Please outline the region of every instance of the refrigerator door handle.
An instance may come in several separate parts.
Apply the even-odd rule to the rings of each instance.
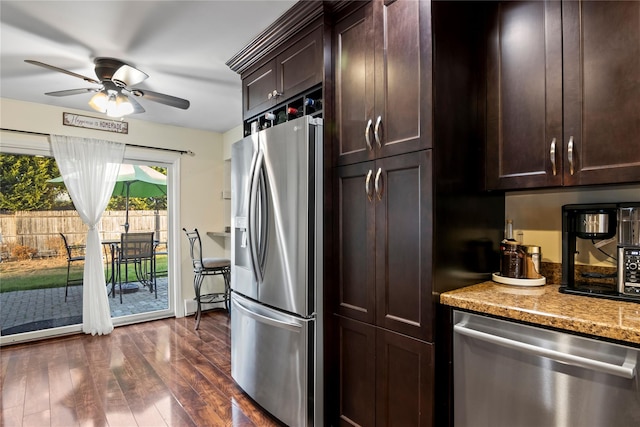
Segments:
[[[235,306],[236,310],[237,309],[245,315],[254,319],[254,320],[280,328],[286,329],[294,332],[298,332],[302,329],[302,325],[298,323],[286,322],[262,315],[252,311],[243,305],[237,300],[233,298],[232,302]]]
[[[262,212],[263,206],[260,206],[259,190],[261,178],[262,167],[264,158],[262,151],[259,151],[251,173],[251,177],[249,197],[248,217],[248,243],[250,251],[250,260],[255,279],[259,284],[263,278],[261,267],[259,261],[259,247],[260,243],[258,240],[257,231],[262,223]]]

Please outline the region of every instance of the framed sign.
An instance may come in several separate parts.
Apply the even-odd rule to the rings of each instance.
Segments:
[[[104,119],[86,116],[63,112],[63,125],[112,132],[126,134],[128,134],[128,122],[120,120],[114,120]]]

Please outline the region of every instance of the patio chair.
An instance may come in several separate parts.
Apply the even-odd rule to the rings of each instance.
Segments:
[[[83,285],[83,278],[75,279],[70,279],[70,271],[71,265],[75,262],[84,262],[85,258],[84,252],[86,247],[83,245],[69,245],[68,241],[65,235],[61,233],[59,233],[63,241],[65,247],[67,259],[67,272],[65,288],[65,302],[67,301],[68,289],[69,286],[78,285]]]
[[[197,306],[195,318],[195,330],[198,330],[201,318],[202,310],[201,306],[203,303],[208,304],[223,302],[226,310],[229,312],[230,280],[230,260],[225,258],[203,258],[202,251],[202,242],[197,228],[192,231],[188,231],[183,227],[190,244],[190,255],[193,266],[195,299]],[[205,276],[214,276],[216,275],[222,275],[224,280],[224,291],[205,294],[201,295],[201,288],[203,280]]]
[[[118,278],[118,284],[120,292],[120,301],[122,304],[122,276],[121,267],[125,266],[125,283],[129,283],[128,270],[128,265],[133,264],[137,280],[145,286],[149,286],[149,291],[153,293],[155,279],[154,236],[154,232],[140,232],[138,233],[125,233],[121,234],[121,240],[118,249],[116,273]],[[155,296],[157,300],[157,289],[155,289]]]

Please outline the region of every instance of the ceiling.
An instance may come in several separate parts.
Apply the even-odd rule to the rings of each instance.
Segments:
[[[93,93],[60,97],[48,96],[43,93],[62,90],[100,87],[72,76],[25,63],[25,59],[36,60],[95,79],[93,59],[97,57],[112,57],[122,60],[148,74],[149,78],[135,87],[187,99],[192,104],[186,111],[140,98],[136,99],[147,111],[129,117],[145,121],[218,132],[225,132],[242,123],[241,84],[239,76],[224,64],[294,4],[295,0],[125,1],[14,1],[0,0],[0,97],[86,111],[97,118],[100,114],[87,105]]]

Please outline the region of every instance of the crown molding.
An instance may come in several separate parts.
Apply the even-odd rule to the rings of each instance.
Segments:
[[[307,0],[305,1],[299,1],[295,4],[272,24],[252,40],[248,45],[226,62],[226,65],[230,67],[236,73],[241,74],[268,54],[280,46],[287,40],[324,14],[324,2],[320,0]]]

